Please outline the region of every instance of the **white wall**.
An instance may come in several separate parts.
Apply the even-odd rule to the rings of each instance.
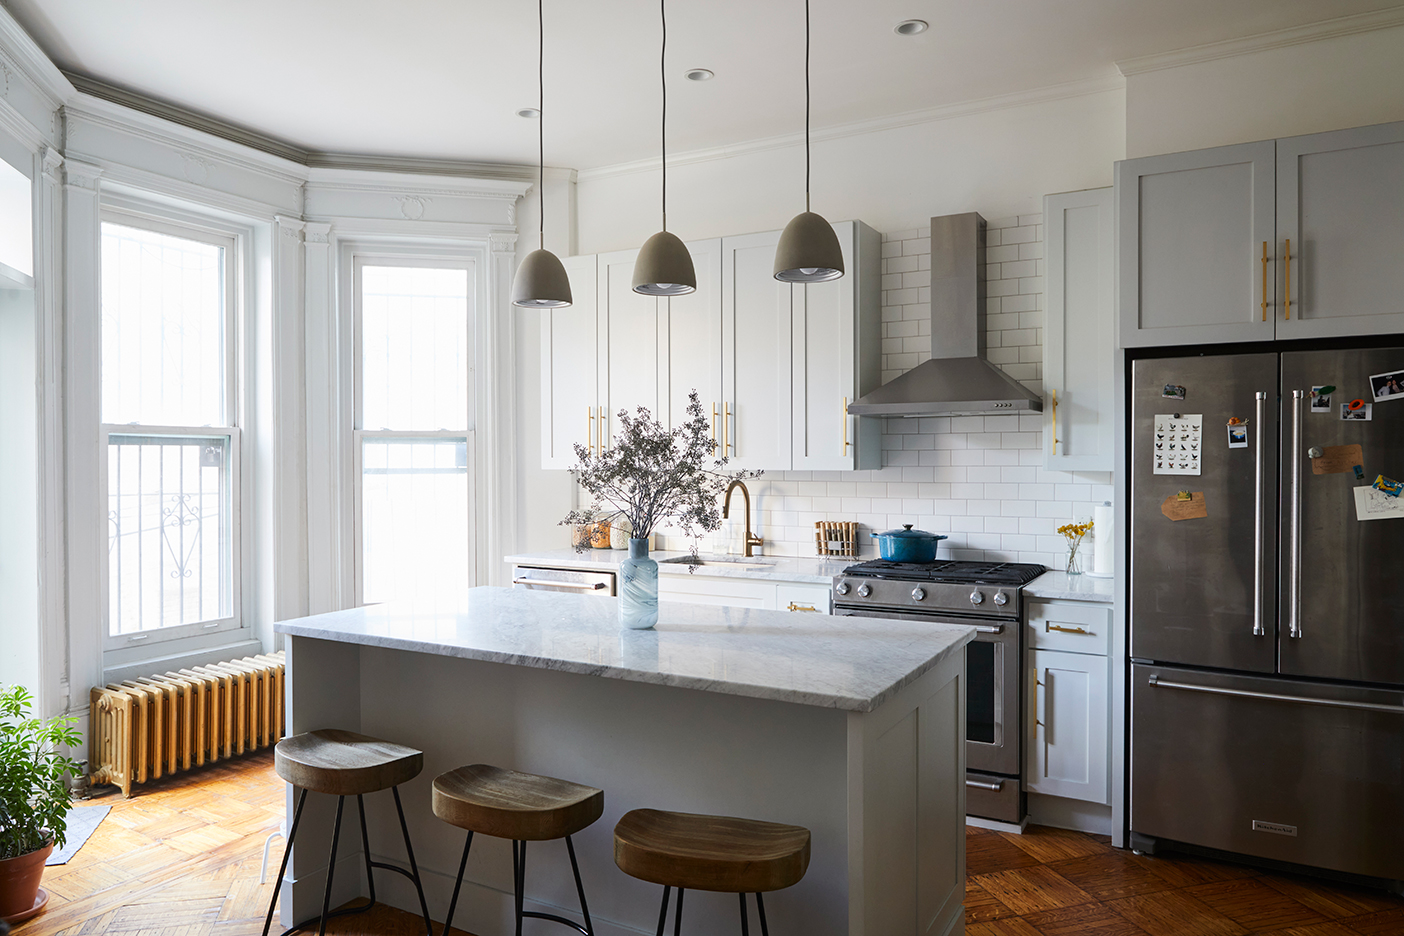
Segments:
[[[1268,48],[1243,54],[1139,71],[1134,63],[1127,67],[1126,104],[1126,153],[1129,158],[1404,120],[1404,26]]]
[[[38,697],[41,689],[38,542],[38,436],[36,388],[36,321],[33,289],[15,289],[7,285],[0,289],[0,451],[4,451],[0,461],[0,686],[17,684],[25,686]]]

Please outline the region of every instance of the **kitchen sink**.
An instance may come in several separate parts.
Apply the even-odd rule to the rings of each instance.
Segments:
[[[687,556],[682,556],[659,560],[660,564],[722,565],[764,568],[775,565],[775,561],[763,558],[713,554],[701,554],[697,557]]]

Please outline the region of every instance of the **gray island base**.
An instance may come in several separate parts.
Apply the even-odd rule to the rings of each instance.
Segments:
[[[424,750],[425,771],[400,790],[431,913],[444,919],[465,835],[433,817],[429,806],[432,777],[458,766],[485,763],[572,780],[605,790],[605,815],[575,839],[591,914],[598,936],[655,932],[661,888],[627,877],[612,862],[612,827],[626,811],[639,807],[739,816],[800,825],[813,832],[811,865],[799,885],[766,896],[768,922],[774,936],[938,936],[963,932],[965,772],[964,646],[974,634],[971,627],[663,602],[654,631],[620,631],[614,599],[483,587],[452,611],[383,604],[278,623],[288,642],[288,733],[331,727],[353,730]],[[483,936],[513,933],[511,843],[480,836],[474,842],[454,927]],[[285,926],[320,912],[335,803],[330,796],[309,796],[280,903]],[[578,919],[578,907],[564,842],[530,844],[526,880],[526,907]],[[741,931],[736,895],[688,892],[682,925],[687,936],[734,936]],[[354,803],[348,803],[334,877],[333,907],[367,892]],[[408,866],[392,799],[382,792],[366,798],[372,858]],[[376,881],[378,899],[417,914],[414,889],[398,875],[379,872]],[[544,921],[528,921],[529,934],[570,931]]]

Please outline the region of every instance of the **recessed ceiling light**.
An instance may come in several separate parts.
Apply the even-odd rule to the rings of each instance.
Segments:
[[[708,69],[702,68],[695,68],[686,72],[686,78],[693,81],[701,82],[711,80],[714,76],[714,72]]]
[[[927,30],[929,25],[926,21],[918,19],[910,19],[900,23],[894,28],[894,32],[899,35],[906,36],[916,35]]]
[[[541,112],[539,109],[532,107],[525,107],[516,111],[517,116],[529,119],[535,119],[541,117]]]

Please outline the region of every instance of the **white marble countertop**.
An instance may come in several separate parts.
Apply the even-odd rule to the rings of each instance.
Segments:
[[[831,585],[834,577],[859,560],[854,558],[796,557],[762,556],[748,560],[736,555],[737,562],[723,561],[706,562],[695,569],[695,575],[761,579]],[[590,549],[578,554],[572,547],[540,552],[517,554],[504,557],[504,561],[515,564],[541,567],[598,571],[616,571],[620,561],[627,557],[627,550]],[[689,555],[686,551],[661,550],[650,553],[650,557],[659,561],[660,574],[690,574],[686,563],[668,563],[661,560]]]
[[[660,601],[659,622],[653,631],[625,631],[618,623],[617,599],[522,589],[480,587],[469,590],[466,605],[453,609],[421,609],[405,603],[369,606],[276,623],[275,630],[284,634],[546,669],[859,712],[872,711],[903,687],[964,646],[975,635],[972,627],[857,617],[840,617]]]
[[[1048,571],[1024,587],[1023,594],[1026,598],[1034,598],[1091,601],[1111,604],[1115,600],[1115,579],[1093,577],[1086,574],[1072,576],[1064,572]]]

